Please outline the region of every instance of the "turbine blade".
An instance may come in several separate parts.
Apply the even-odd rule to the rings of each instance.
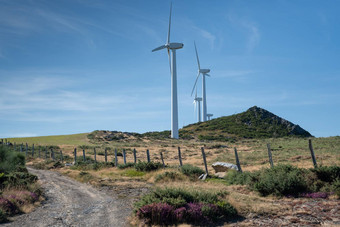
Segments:
[[[195,42],[194,43],[196,54],[198,66],[199,71],[200,69],[200,64],[197,50]]]
[[[170,42],[170,35],[171,21],[172,7],[172,3],[171,1],[170,9],[169,24],[168,31],[167,44],[171,43]]]
[[[193,93],[197,83],[200,73],[199,71],[198,74],[199,75],[197,75],[195,83],[191,93],[191,97]]]
[[[152,50],[152,52],[157,51],[163,49],[167,47],[166,45],[162,45],[162,46],[156,48]]]
[[[204,74],[207,76],[212,77],[208,74]]]

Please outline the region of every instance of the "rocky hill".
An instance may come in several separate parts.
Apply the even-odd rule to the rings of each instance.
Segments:
[[[237,114],[218,118],[208,121],[189,125],[180,130],[181,137],[188,137],[192,136],[202,140],[211,140],[230,141],[241,138],[269,138],[293,136],[298,137],[308,137],[312,136],[310,133],[299,126],[292,123],[264,109],[254,106],[244,112]]]
[[[272,138],[292,136],[299,137],[312,137],[310,133],[299,126],[292,123],[264,109],[254,106],[244,112],[234,115],[217,118],[209,121],[192,124],[180,129],[179,134],[181,139],[217,140],[218,141],[233,141],[244,138]],[[89,140],[104,141],[121,140],[125,141],[129,140],[152,139],[163,139],[170,138],[170,131],[154,132],[148,132],[142,134],[112,131],[94,131],[88,135]]]

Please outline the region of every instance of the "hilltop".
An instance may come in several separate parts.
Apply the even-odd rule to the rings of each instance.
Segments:
[[[241,138],[263,138],[294,137],[312,137],[310,133],[299,126],[272,113],[264,109],[255,106],[248,109],[247,111],[229,116],[220,117],[209,121],[197,123],[186,126],[179,131],[185,137],[190,135],[202,140],[221,140],[232,141]]]
[[[255,106],[250,108],[246,111],[241,113],[228,116],[221,117],[207,121],[193,124],[183,127],[179,132],[181,139],[218,140],[216,141],[233,141],[244,138],[253,138],[257,139],[262,138],[297,137],[312,137],[310,133],[299,126],[272,113],[264,109]],[[147,139],[163,139],[170,138],[170,131],[154,132],[149,132],[141,134],[137,133],[133,133],[112,131],[94,131],[88,135],[89,140],[104,141],[123,141]]]

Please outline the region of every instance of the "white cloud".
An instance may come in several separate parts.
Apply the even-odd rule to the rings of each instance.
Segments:
[[[229,14],[228,16],[228,20],[234,25],[241,28],[241,29],[245,30],[245,31],[247,35],[247,39],[246,48],[247,52],[252,52],[257,45],[259,44],[261,37],[261,35],[258,27],[255,22],[236,16],[233,14]]]
[[[193,29],[199,33],[199,35],[208,40],[212,49],[213,49],[215,44],[216,36],[212,34],[212,33],[208,31],[203,29],[196,26],[192,26]]]

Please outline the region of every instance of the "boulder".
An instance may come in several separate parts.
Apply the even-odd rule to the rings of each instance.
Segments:
[[[238,169],[237,165],[229,163],[221,162],[215,162],[217,163],[213,163],[212,166],[217,174],[217,172],[226,172],[230,169],[233,169],[238,171]]]

